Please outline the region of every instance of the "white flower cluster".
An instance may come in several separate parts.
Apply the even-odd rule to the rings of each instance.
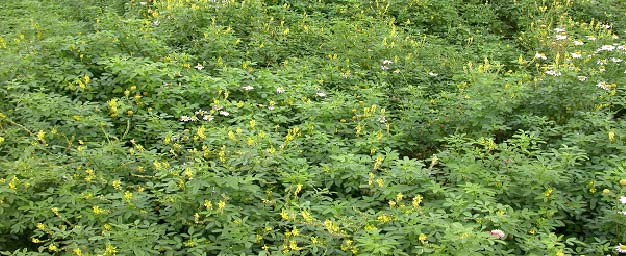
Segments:
[[[395,64],[392,61],[388,60],[384,60],[382,61],[381,70],[385,71],[390,69],[389,65]]]
[[[553,76],[561,76],[562,74],[561,72],[550,69],[548,70],[547,71],[546,69],[545,74]]]
[[[190,116],[185,115],[181,116],[179,120],[182,122],[193,122],[202,120],[207,121],[209,122],[213,120],[214,118],[210,113],[204,110],[198,110],[194,112],[194,115]]]
[[[538,52],[533,56],[537,59],[543,60],[547,60],[547,56],[545,54],[541,53],[538,53]]]

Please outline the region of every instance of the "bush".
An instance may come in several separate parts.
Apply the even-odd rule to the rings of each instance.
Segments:
[[[51,2],[7,0],[0,14],[0,60],[0,248],[2,255],[522,255],[606,255],[623,251],[626,205],[625,91],[623,23],[619,10],[626,8],[620,1],[587,2],[522,0],[513,3],[476,1],[385,0],[307,1],[65,1]]]

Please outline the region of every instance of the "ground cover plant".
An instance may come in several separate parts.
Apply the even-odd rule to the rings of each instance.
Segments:
[[[626,253],[626,51],[626,4],[617,0],[519,0],[515,1],[443,0],[267,0],[263,1],[231,0],[4,0],[0,6],[0,143],[0,255],[614,255]]]

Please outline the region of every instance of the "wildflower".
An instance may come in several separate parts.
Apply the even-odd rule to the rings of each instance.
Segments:
[[[254,87],[249,85],[247,86],[242,87],[243,90],[246,91],[250,91],[254,89]]]
[[[285,92],[284,88],[280,87],[277,87],[275,91],[276,91],[277,94],[283,94]]]
[[[42,130],[40,130],[36,133],[38,134],[36,135],[38,140],[40,141],[44,141],[45,139],[46,132]]]
[[[572,42],[575,46],[579,46],[584,45],[584,42],[576,40]]]
[[[323,98],[327,96],[328,95],[324,92],[319,91],[319,93],[318,91],[315,95],[319,97],[322,97]]]
[[[386,123],[387,121],[385,117],[386,116],[380,116],[382,117],[378,118],[378,121],[381,123]]]
[[[624,60],[617,58],[611,57],[610,60],[614,63],[620,63]]]
[[[622,196],[621,198],[620,196],[620,201],[622,204],[626,204],[626,196]]]
[[[542,60],[547,60],[547,56],[544,54],[542,53],[538,53],[538,52],[533,56],[536,58]]]
[[[380,66],[381,70],[385,71],[390,69],[388,68],[390,67],[385,66]]]
[[[423,244],[427,243],[428,238],[426,234],[422,233],[421,232],[418,238],[419,241]]]
[[[43,223],[37,223],[36,225],[37,229],[42,230],[44,230],[44,232],[47,228],[47,226]]]
[[[224,108],[220,105],[213,105],[212,108],[212,110],[217,111],[221,110]]]
[[[118,180],[113,180],[112,183],[112,187],[118,190],[121,189],[122,184],[121,180],[117,179]]]
[[[577,79],[581,81],[586,81],[588,78],[589,77],[583,76],[578,76]]]
[[[618,253],[625,254],[626,254],[626,245],[622,245],[621,242],[619,245],[615,247],[615,249]]]
[[[557,76],[561,76],[562,74],[562,73],[557,71],[551,70],[547,70],[545,73],[548,75]]]
[[[604,90],[608,91],[611,89],[606,85],[608,84],[604,81],[600,81],[596,86],[597,87]]]
[[[187,122],[191,121],[191,118],[188,116],[181,116],[180,119],[181,122]]]
[[[611,27],[611,25],[607,24],[601,24],[600,27],[604,29],[610,29]]]
[[[155,26],[159,26],[160,24],[161,23],[157,20],[156,20],[152,22],[152,25]]]
[[[615,46],[611,45],[605,45],[601,46],[597,51],[596,49],[596,52],[607,51],[613,51],[615,48]]]
[[[197,116],[193,116],[189,118],[191,119],[189,120],[194,121],[198,121],[199,120]]]
[[[590,41],[594,41],[598,39],[594,36],[586,36],[586,39]]]
[[[565,35],[556,35],[555,38],[555,40],[563,40],[567,39],[567,36]]]
[[[620,179],[619,182],[620,186],[624,187],[625,185],[626,187],[626,179]]]
[[[198,110],[193,113],[196,115],[203,115],[207,114],[207,112],[203,110]]]
[[[205,135],[206,128],[203,126],[202,126],[197,129],[197,133],[196,133],[199,138],[202,139],[206,139],[206,133]]]
[[[105,255],[115,255],[117,252],[117,248],[116,248],[110,244],[107,244],[105,248],[104,256]]]
[[[503,230],[495,229],[490,231],[489,230],[489,235],[498,239],[503,240],[506,235]]]
[[[228,116],[231,114],[229,112],[225,111],[220,111],[219,114],[223,116]]]
[[[438,74],[433,72],[429,72],[428,75],[432,77],[434,77],[438,76]]]
[[[563,28],[557,27],[559,28],[555,28],[554,31],[555,32],[560,33],[561,32],[565,32],[565,29]]]
[[[128,191],[125,191],[123,196],[124,200],[129,201],[131,200],[133,196],[132,192]]]
[[[52,244],[51,244],[48,246],[48,250],[52,252],[54,252],[58,251],[58,247],[56,245]]]
[[[93,213],[96,215],[98,215],[106,213],[106,211],[101,209],[100,207],[96,205],[97,206],[93,206]]]
[[[582,54],[581,54],[577,52],[574,52],[570,53],[573,58],[578,59],[582,58]]]
[[[385,60],[381,63],[384,65],[388,65],[393,64],[393,62],[389,60]]]
[[[623,51],[626,51],[626,45],[620,45],[616,48]]]
[[[268,111],[269,110],[271,111],[275,109],[275,106],[273,105],[269,105],[268,107]]]
[[[412,201],[412,206],[415,208],[419,208],[423,198],[421,195],[418,195],[414,197]]]

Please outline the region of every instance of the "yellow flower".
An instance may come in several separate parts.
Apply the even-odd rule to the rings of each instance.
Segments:
[[[282,209],[280,215],[283,220],[289,220],[289,214],[284,210],[286,209]]]
[[[5,140],[5,138],[1,137],[0,138],[0,144],[2,144]]]
[[[203,206],[204,204],[204,207],[208,210],[212,210],[213,208],[212,202],[208,200],[205,200]]]
[[[121,180],[117,179],[118,180],[113,180],[112,183],[112,187],[118,190],[122,189],[121,188],[122,183]]]
[[[82,256],[82,252],[80,248],[77,248],[73,250],[74,254],[77,256]]]
[[[307,222],[312,222],[313,220],[313,218],[312,218],[310,213],[306,210],[303,210],[301,213],[302,216],[306,223]]]
[[[47,228],[47,226],[43,223],[37,223],[36,225],[37,229],[45,231]]]
[[[132,192],[128,191],[125,191],[123,196],[124,200],[129,201],[131,200],[133,196]]]
[[[100,206],[95,205],[97,206],[93,206],[93,213],[96,215],[98,215],[106,213],[107,212],[99,207]]]
[[[54,252],[58,251],[58,247],[56,245],[52,244],[51,244],[48,246],[48,250],[52,252]]]
[[[544,193],[544,197],[549,198],[552,194],[554,190],[553,188],[548,188]]]
[[[615,133],[613,128],[611,128],[608,133],[608,138],[610,143],[614,143],[615,139]]]
[[[379,216],[378,215],[377,220],[383,223],[386,223],[392,220],[392,217],[385,214],[383,214]]]
[[[427,239],[429,238],[425,235],[427,234],[421,233],[418,238],[421,243],[424,244],[428,242]]]
[[[9,182],[8,185],[11,190],[16,190],[18,185],[19,185],[20,181],[20,179],[15,176],[13,176]]]
[[[302,184],[298,184],[296,187],[296,189],[294,193],[294,195],[295,195],[297,196],[301,191],[303,187],[303,186]]]
[[[418,194],[418,195],[415,196],[412,201],[412,206],[415,208],[419,208],[423,198],[422,196]]]
[[[198,128],[197,132],[197,136],[202,139],[206,139],[206,135],[205,134],[206,128],[203,126],[202,126]]]
[[[221,200],[218,202],[218,207],[220,210],[224,210],[223,209],[225,206],[226,202]]]
[[[339,228],[337,224],[332,222],[332,221],[327,219],[327,220],[324,221],[324,225],[327,230],[332,233],[336,233],[339,232]]]
[[[297,242],[294,240],[290,240],[289,243],[289,249],[296,251],[298,251],[302,249],[301,247],[298,247]]]
[[[382,178],[378,178],[377,177],[376,182],[378,186],[378,187],[383,188],[384,186],[384,182]]]
[[[117,251],[117,249],[113,246],[111,244],[107,244],[105,248],[105,249],[104,255],[112,255],[110,256],[116,255]]]
[[[46,132],[42,130],[40,130],[36,133],[38,134],[36,135],[38,140],[40,141],[44,141],[45,140]]]

